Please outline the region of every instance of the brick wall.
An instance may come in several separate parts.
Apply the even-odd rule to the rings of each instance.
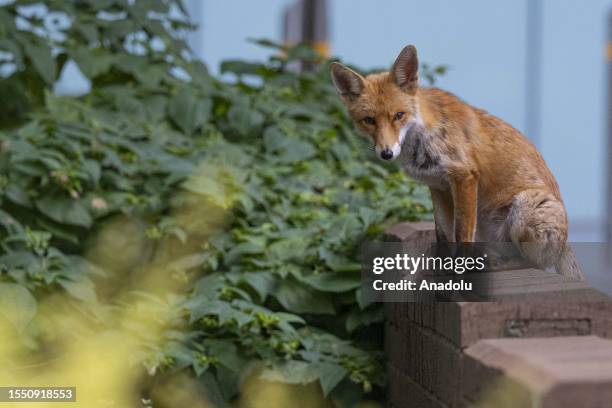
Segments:
[[[393,408],[484,407],[612,407],[612,340],[602,339],[612,337],[612,303],[608,297],[583,283],[565,282],[556,274],[533,269],[496,271],[496,290],[507,295],[522,294],[522,299],[515,301],[471,303],[467,302],[432,303],[386,303],[385,346],[388,376],[388,406]],[[388,230],[386,240],[412,241],[411,246],[435,241],[433,226],[427,223],[402,223]],[[578,399],[582,405],[570,405]]]

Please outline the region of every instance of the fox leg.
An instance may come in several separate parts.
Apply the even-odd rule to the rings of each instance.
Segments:
[[[543,269],[554,265],[557,273],[575,279],[584,280],[584,276],[577,263],[571,250],[567,244],[567,217],[563,203],[546,190],[531,189],[520,192],[514,198],[506,220],[506,228],[510,239],[516,246],[524,258]]]
[[[432,198],[435,226],[436,238],[438,243],[454,241],[454,214],[452,197],[450,192],[437,189],[430,186],[429,188]]]
[[[475,241],[477,217],[478,181],[476,177],[470,174],[459,174],[450,177],[450,186],[454,211],[454,242],[461,243],[471,243]]]

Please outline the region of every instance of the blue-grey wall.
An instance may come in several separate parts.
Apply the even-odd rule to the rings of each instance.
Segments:
[[[409,42],[416,45],[424,62],[449,64],[451,69],[438,85],[457,94],[469,103],[486,109],[523,131],[527,128],[529,98],[539,91],[541,97],[532,103],[537,113],[536,127],[531,129],[545,158],[559,181],[575,233],[584,231],[584,226],[590,227],[590,235],[582,235],[579,239],[602,239],[597,227],[604,218],[607,156],[606,143],[606,23],[612,0],[541,0],[541,48],[539,68],[527,59],[527,16],[529,0],[430,0],[424,1],[411,0],[330,0],[331,46],[334,55],[362,67],[388,66],[402,47]],[[264,58],[267,52],[245,42],[246,37],[280,38],[282,9],[291,0],[269,0],[256,2],[245,0],[191,0],[192,5],[198,4],[199,13],[195,17],[203,25],[196,37],[199,42],[198,52],[209,64],[214,73],[221,59],[238,57],[249,59]],[[537,67],[540,80],[534,83],[527,78],[528,66]],[[527,90],[528,84],[536,88]]]
[[[192,41],[195,46],[197,54],[207,62],[211,71],[216,73],[220,62],[225,59],[231,59],[238,58],[250,60],[266,59],[270,54],[269,50],[257,46],[247,41],[248,38],[263,38],[280,40],[282,36],[282,14],[285,6],[291,4],[291,0],[265,0],[261,1],[241,0],[185,0],[186,4],[194,21],[199,25],[199,29]]]
[[[606,147],[607,135],[606,122],[609,109],[606,105],[607,84],[606,71],[606,39],[608,15],[612,7],[612,2],[608,0],[592,0],[581,2],[569,0],[544,0],[543,29],[541,128],[543,153],[560,184],[571,218],[578,220],[603,219],[606,209],[606,185],[609,175],[606,167],[609,160]]]

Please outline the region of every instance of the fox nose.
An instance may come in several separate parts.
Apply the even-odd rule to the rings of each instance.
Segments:
[[[385,149],[380,152],[380,157],[384,160],[391,160],[393,157],[393,152],[389,149]]]

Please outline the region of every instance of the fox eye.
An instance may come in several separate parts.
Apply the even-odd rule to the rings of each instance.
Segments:
[[[375,125],[376,123],[376,122],[374,118],[370,116],[369,116],[362,118],[362,122],[368,125]]]
[[[396,112],[394,116],[394,120],[400,120],[405,114],[405,112]]]

